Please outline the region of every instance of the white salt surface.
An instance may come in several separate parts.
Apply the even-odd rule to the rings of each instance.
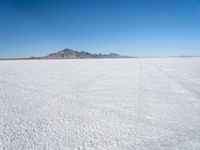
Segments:
[[[162,58],[152,59],[148,59],[106,59],[62,60],[34,60],[12,61],[0,61],[0,150],[7,150],[40,149],[77,150],[150,150],[166,150],[200,150],[200,58]]]

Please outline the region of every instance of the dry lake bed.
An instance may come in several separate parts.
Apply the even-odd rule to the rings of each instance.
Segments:
[[[40,149],[77,150],[161,150],[200,150],[200,58],[139,58],[137,59],[88,59],[66,60],[36,60],[0,61],[0,150],[6,150]]]

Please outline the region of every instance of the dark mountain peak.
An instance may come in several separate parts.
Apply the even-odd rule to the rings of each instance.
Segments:
[[[66,48],[63,50],[59,52],[70,53],[72,53],[77,52],[71,49]]]

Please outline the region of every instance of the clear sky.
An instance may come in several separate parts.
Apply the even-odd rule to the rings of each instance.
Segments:
[[[67,48],[78,50],[83,50],[95,53],[105,53],[114,52],[122,54],[138,56],[161,56],[184,55],[200,55],[200,0],[0,0],[0,57],[11,57],[34,56],[46,55],[46,54]]]

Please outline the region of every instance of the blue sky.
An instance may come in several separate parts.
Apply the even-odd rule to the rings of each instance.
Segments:
[[[83,50],[95,53],[105,53],[114,52],[122,54],[138,56],[161,56],[184,55],[200,55],[200,0],[0,0],[0,57],[14,57],[35,56],[46,55],[46,54],[67,48],[78,50]]]

